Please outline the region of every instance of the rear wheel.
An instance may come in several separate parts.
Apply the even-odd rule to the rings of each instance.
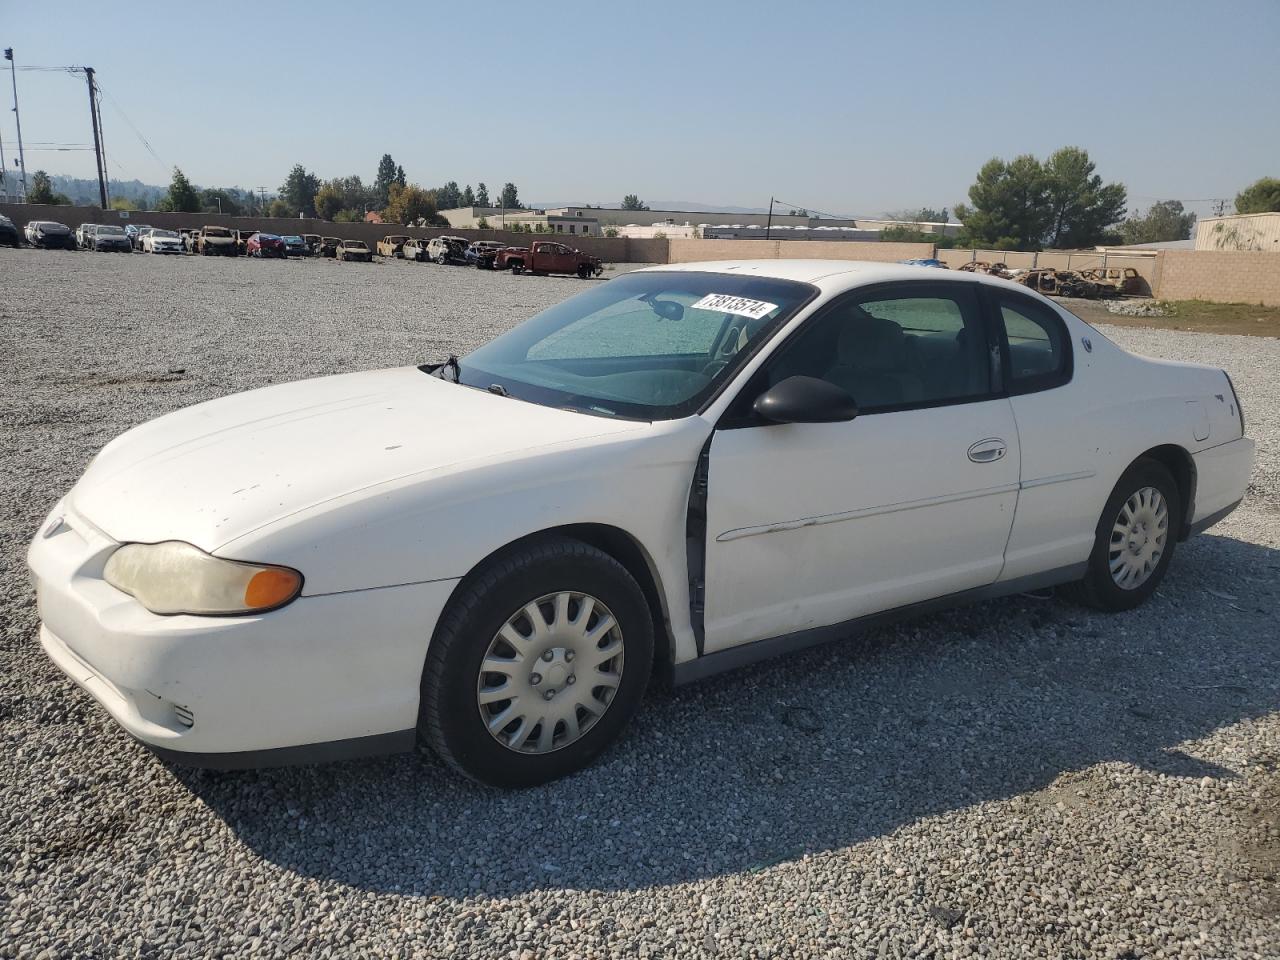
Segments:
[[[1147,600],[1158,587],[1168,569],[1180,531],[1183,507],[1178,486],[1168,469],[1156,460],[1142,459],[1135,462],[1119,480],[1104,508],[1095,533],[1095,542],[1084,579],[1064,588],[1064,595],[1088,606],[1111,611],[1130,610]]]
[[[445,762],[468,777],[494,786],[519,787],[547,782],[588,766],[618,735],[637,709],[650,673],[653,656],[653,626],[643,592],[624,567],[604,552],[575,540],[556,538],[525,546],[482,567],[461,586],[437,626],[424,669],[418,729],[422,737]]]

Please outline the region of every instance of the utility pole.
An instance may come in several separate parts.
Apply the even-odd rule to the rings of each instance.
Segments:
[[[16,65],[12,48],[6,48],[4,52],[5,60],[10,61],[14,103],[13,111],[15,115],[19,153],[20,182],[22,202],[26,202],[27,194],[27,185],[25,167],[25,160],[22,139],[16,87]]]
[[[7,184],[7,162],[5,159],[3,147],[3,137],[0,135],[0,201],[9,202],[9,194]]]
[[[770,200],[769,210],[766,228],[766,240],[771,239],[771,226],[774,202],[775,202],[772,196]]]
[[[1227,202],[1227,199],[1218,199],[1213,201],[1214,207],[1214,214],[1217,218],[1223,216]]]
[[[96,100],[95,73],[94,68],[85,66],[84,70],[87,80],[94,144],[95,160],[100,192],[101,208],[107,210],[108,204],[106,186],[106,174],[100,133],[99,120]]]

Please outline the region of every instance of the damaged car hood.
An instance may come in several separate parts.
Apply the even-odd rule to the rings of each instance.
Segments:
[[[116,541],[151,542],[178,539],[210,551],[244,534],[322,502],[405,477],[434,472],[443,473],[542,447],[570,444],[638,429],[644,425],[544,407],[444,381],[410,367],[320,378],[264,388],[207,402],[166,415],[123,434],[104,448],[69,495],[71,507]]]

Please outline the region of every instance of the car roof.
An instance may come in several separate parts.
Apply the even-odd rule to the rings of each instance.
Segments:
[[[761,259],[694,262],[647,267],[635,272],[678,271],[742,274],[774,279],[788,280],[813,284],[826,292],[834,292],[875,283],[894,281],[928,281],[949,280],[978,283],[1015,288],[1025,293],[1030,291],[1024,286],[1003,279],[966,271],[941,271],[936,268],[890,262],[810,259]]]

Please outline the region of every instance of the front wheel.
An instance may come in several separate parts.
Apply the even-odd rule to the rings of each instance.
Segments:
[[[653,664],[653,625],[643,592],[624,567],[609,555],[580,541],[558,537],[525,546],[487,563],[465,580],[439,621],[424,667],[418,729],[422,738],[451,767],[470,778],[497,787],[526,787],[550,781],[584,768],[617,738],[638,707]]]
[[[1144,602],[1155,592],[1168,569],[1180,531],[1183,507],[1178,485],[1167,468],[1156,460],[1140,459],[1128,468],[1115,487],[1104,508],[1095,533],[1095,542],[1084,579],[1063,589],[1067,597],[1088,606],[1107,611],[1131,610]]]

